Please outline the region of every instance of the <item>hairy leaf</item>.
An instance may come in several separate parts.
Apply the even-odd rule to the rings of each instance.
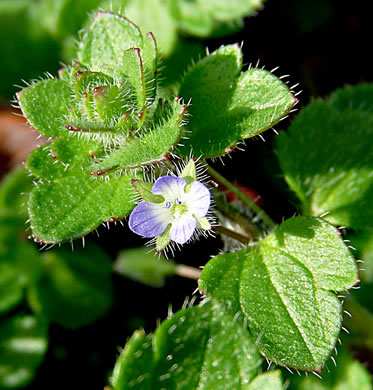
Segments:
[[[81,40],[78,55],[78,60],[83,64],[88,66],[91,71],[102,71],[104,72],[108,70],[108,66],[121,72],[123,63],[117,61],[122,57],[125,50],[131,48],[142,48],[143,44],[143,40],[142,35],[138,27],[128,19],[111,13],[99,11]]]
[[[247,331],[239,320],[232,317],[218,304],[210,302],[203,306],[193,307],[179,311],[171,318],[164,321],[156,331],[153,337],[146,336],[141,332],[136,332],[127,345],[117,362],[112,380],[114,390],[122,390],[137,386],[143,389],[173,389],[186,390],[201,389],[246,389],[248,384],[255,375],[261,360]]]
[[[205,157],[215,157],[232,151],[237,145],[240,140],[255,136],[270,128],[288,113],[297,101],[285,84],[271,73],[262,69],[250,69],[241,74],[242,60],[242,53],[239,45],[230,45],[222,47],[195,64],[185,75],[179,93],[185,100],[192,99],[190,111],[192,118],[187,128],[191,133],[181,152],[185,155],[189,154],[192,149],[195,155],[201,154]]]
[[[24,89],[16,95],[21,108],[30,125],[41,134],[49,137],[58,136],[66,133],[65,120],[68,111],[72,104],[72,96],[70,87],[65,81],[58,79],[51,79],[37,82]]]
[[[234,312],[243,312],[248,322],[250,331],[262,353],[269,359],[278,364],[306,370],[316,370],[321,368],[335,345],[341,325],[341,305],[334,292],[345,290],[351,287],[357,281],[357,270],[355,262],[334,227],[320,219],[308,217],[296,217],[285,222],[255,247],[249,247],[237,252],[219,255],[212,259],[203,270],[199,284],[201,290],[231,307]]]
[[[322,216],[332,224],[348,226],[357,229],[373,228],[373,213],[371,202],[373,195],[373,156],[369,141],[373,136],[373,116],[368,97],[363,101],[356,98],[360,90],[364,89],[363,98],[373,89],[366,86],[360,87],[355,91],[350,88],[336,92],[330,103],[326,101],[315,101],[308,105],[294,120],[287,133],[283,133],[277,139],[277,151],[281,166],[286,180],[301,202],[303,213],[307,215]]]

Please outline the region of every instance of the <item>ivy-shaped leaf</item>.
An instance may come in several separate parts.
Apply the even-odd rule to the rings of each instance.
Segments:
[[[373,211],[370,203],[373,198],[373,154],[370,145],[373,138],[373,116],[372,112],[373,90],[372,86],[366,85],[352,88],[351,87],[337,91],[331,98],[330,102],[324,101],[314,101],[304,108],[295,119],[287,132],[280,135],[277,139],[277,150],[280,163],[286,180],[301,202],[303,213],[307,215],[322,216],[332,224],[348,226],[355,229],[373,228]]]
[[[18,389],[27,385],[34,377],[36,368],[39,366],[45,354],[47,347],[47,324],[44,319],[32,316],[27,316],[20,315],[7,319],[0,319],[0,389]]]
[[[307,370],[320,370],[334,347],[338,337],[341,325],[341,305],[334,292],[349,289],[357,280],[357,270],[355,262],[335,228],[322,220],[310,217],[296,217],[285,222],[263,240],[255,247],[249,247],[239,251],[216,256],[204,267],[199,284],[201,290],[216,299],[230,306],[234,312],[243,312],[248,322],[250,331],[262,353],[269,359],[280,365]]]
[[[86,248],[72,251],[70,247],[66,248],[56,249],[42,253],[42,268],[39,278],[30,286],[28,294],[30,304],[34,311],[43,315],[50,320],[68,328],[76,328],[90,323],[100,317],[109,309],[112,302],[112,289],[111,276],[112,264],[110,258],[96,246],[90,243]]]
[[[297,101],[284,83],[271,73],[262,69],[252,68],[241,74],[242,60],[242,53],[239,45],[228,45],[220,48],[195,64],[185,75],[179,93],[185,100],[192,99],[192,105],[189,110],[192,117],[187,129],[190,131],[189,140],[183,143],[187,146],[180,151],[184,154],[189,154],[191,149],[197,155],[201,154],[205,157],[216,157],[230,152],[236,147],[240,140],[255,136],[270,128],[287,115]]]
[[[221,305],[213,302],[209,302],[203,306],[191,307],[187,309],[178,311],[173,317],[164,321],[151,337],[138,330],[129,341],[118,360],[113,372],[112,383],[114,390],[121,390],[133,388],[140,388],[145,390],[174,389],[184,390],[203,389],[209,390],[232,389],[246,389],[248,384],[255,376],[261,361],[255,347],[241,321],[227,314]]]

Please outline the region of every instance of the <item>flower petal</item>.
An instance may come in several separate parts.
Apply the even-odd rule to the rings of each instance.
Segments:
[[[158,236],[164,232],[167,226],[172,220],[172,212],[165,207],[164,203],[159,203],[143,202],[138,205],[135,208],[132,212],[129,219],[129,228],[135,233],[142,236],[147,237],[154,237]]]
[[[187,194],[187,198],[185,199],[185,203],[187,207],[190,214],[194,214],[198,217],[204,217],[207,213],[210,206],[211,201],[211,197],[210,192],[207,187],[198,181],[193,182],[190,190]]]
[[[197,223],[196,219],[191,215],[186,213],[181,216],[173,220],[170,232],[170,236],[171,240],[175,241],[176,243],[183,244],[190,239],[193,234],[194,230],[196,229]]]
[[[153,194],[160,195],[164,196],[164,198],[174,204],[175,199],[180,199],[184,198],[185,194],[184,188],[186,184],[186,182],[184,179],[172,176],[163,176],[158,178],[154,184],[152,190]]]

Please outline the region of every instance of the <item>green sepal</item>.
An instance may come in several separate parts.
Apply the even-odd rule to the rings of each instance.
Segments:
[[[201,218],[196,216],[197,215],[193,215],[193,216],[197,221],[197,228],[204,230],[211,230],[211,228],[212,228],[210,223],[206,217]]]
[[[154,184],[154,183],[142,181],[143,180],[131,180],[131,183],[135,189],[139,194],[142,198],[143,200],[154,203],[161,203],[164,201],[164,197],[161,195],[156,195],[152,193],[152,188]]]
[[[163,251],[170,243],[171,241],[170,234],[171,224],[169,224],[166,229],[162,234],[157,237],[156,242],[156,251],[159,252]]]
[[[197,180],[197,176],[195,162],[193,159],[190,159],[188,163],[184,168],[179,176],[181,178],[185,179],[188,185],[189,184],[190,184]]]

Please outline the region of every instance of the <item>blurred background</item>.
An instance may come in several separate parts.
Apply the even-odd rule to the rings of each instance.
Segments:
[[[370,54],[372,33],[368,1],[349,2],[326,0],[267,0],[260,9],[251,12],[249,16],[201,30],[171,18],[165,1],[160,1],[159,16],[161,23],[154,25],[154,32],[162,49],[164,86],[171,89],[191,62],[204,55],[205,47],[212,51],[223,44],[243,42],[244,62],[271,69],[279,67],[275,74],[279,76],[288,75],[289,85],[299,84],[295,91],[302,90],[299,108],[316,98],[328,96],[335,89],[346,85],[372,81]],[[12,104],[16,92],[32,80],[45,77],[46,71],[55,76],[63,64],[70,64],[74,57],[75,45],[79,32],[88,22],[88,14],[100,6],[107,6],[107,2],[99,0],[72,1],[0,0],[0,178],[22,163],[28,153],[43,142],[34,131],[27,126],[19,111]],[[76,327],[64,327],[56,321],[49,326],[49,346],[44,360],[27,389],[54,388],[101,389],[106,385],[118,352],[118,346],[122,346],[135,329],[142,327],[148,332],[154,330],[158,320],[166,318],[169,305],[178,311],[187,296],[191,296],[197,286],[195,281],[175,277],[167,279],[162,289],[144,285],[114,273],[113,278],[113,303],[104,316],[91,323]],[[249,140],[245,152],[234,151],[233,156],[224,160],[225,164],[215,163],[216,168],[231,180],[235,180],[260,195],[265,209],[278,222],[295,214],[296,210],[288,190],[282,179],[273,148],[274,133],[268,131],[264,136],[265,142],[259,139]],[[103,227],[98,228],[99,237],[91,233],[87,238],[87,245],[98,245],[111,259],[115,259],[120,250],[143,245],[144,241],[119,224],[109,230]],[[175,256],[175,262],[200,267],[224,245],[218,240],[204,239],[186,247]],[[141,7],[130,1],[113,1],[113,7],[122,7],[141,27],[153,29],[151,18],[145,18],[147,1],[141,0]],[[373,371],[373,359],[370,349],[358,349],[357,354]],[[30,313],[29,305],[25,301],[5,314]],[[277,125],[276,130],[286,129],[292,117]]]

